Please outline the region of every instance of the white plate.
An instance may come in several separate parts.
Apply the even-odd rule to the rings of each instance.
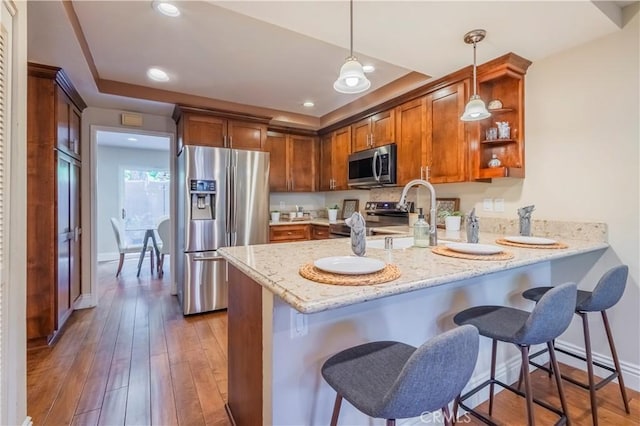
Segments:
[[[351,275],[374,273],[383,269],[387,265],[383,261],[376,259],[364,257],[350,256],[336,256],[334,257],[328,257],[319,259],[314,262],[314,266],[324,271],[340,274]]]
[[[525,236],[507,236],[503,238],[507,241],[522,244],[547,245],[554,244],[558,241],[551,239],[539,237]]]
[[[503,251],[501,247],[493,245],[484,244],[466,243],[447,243],[446,247],[454,251],[463,253],[487,255],[499,253]]]

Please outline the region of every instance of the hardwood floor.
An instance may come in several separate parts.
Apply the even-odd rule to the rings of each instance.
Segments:
[[[126,260],[121,278],[115,278],[117,262],[101,264],[98,271],[99,291],[99,305],[95,308],[75,312],[54,347],[28,351],[28,413],[37,425],[230,425],[223,406],[227,391],[227,359],[226,312],[220,312],[184,317],[174,296],[170,295],[168,282],[151,275],[148,268],[142,267],[140,279],[136,277],[136,259]]]
[[[227,334],[226,311],[186,317],[181,314],[175,296],[170,296],[168,282],[149,274],[149,269],[143,266],[140,278],[136,278],[136,259],[126,260],[121,278],[115,279],[116,262],[101,264],[98,271],[99,304],[96,308],[77,311],[73,314],[58,342],[53,347],[28,351],[28,413],[37,425],[230,425],[223,406],[227,396]],[[616,383],[610,383],[597,393],[600,425],[640,425],[639,393],[628,390],[632,414],[625,415]],[[505,391],[496,396],[494,415],[501,425],[526,424],[524,402]],[[572,425],[590,425],[591,421],[588,392],[564,382]],[[535,396],[559,406],[553,379],[549,379],[544,372],[538,371],[531,373]],[[556,418],[541,409],[536,412],[537,425],[551,425]],[[476,425],[482,424],[473,418],[463,418],[460,423]],[[565,372],[572,369],[563,365]],[[582,371],[572,370],[577,376]],[[487,410],[485,403],[479,409]],[[329,412],[333,407],[324,407]]]

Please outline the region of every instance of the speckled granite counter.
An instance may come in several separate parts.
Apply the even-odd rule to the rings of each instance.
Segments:
[[[231,264],[300,312],[313,313],[416,290],[533,264],[603,249],[609,246],[605,242],[573,240],[563,238],[559,240],[569,245],[568,249],[545,249],[505,247],[505,251],[514,252],[515,258],[504,261],[467,260],[446,257],[432,253],[430,249],[412,248],[391,251],[391,261],[399,266],[403,276],[393,282],[371,286],[340,286],[317,283],[301,277],[298,273],[299,267],[305,263],[328,256],[352,255],[348,239],[344,239],[239,247],[227,247],[219,251]],[[389,261],[387,251],[368,248],[366,256]],[[481,234],[480,243],[492,244],[503,235]]]
[[[327,218],[312,218],[314,219],[298,220],[286,220],[275,222],[271,221],[269,226],[281,226],[285,225],[304,224],[308,224],[324,226],[329,226],[330,222]],[[339,220],[333,223],[344,223],[344,220]]]

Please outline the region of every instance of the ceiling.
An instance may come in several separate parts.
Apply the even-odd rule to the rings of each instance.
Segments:
[[[308,117],[318,123],[330,112],[353,105],[362,106],[376,95],[392,97],[472,63],[472,48],[461,40],[467,31],[477,28],[487,29],[487,37],[476,49],[480,63],[513,51],[533,62],[618,30],[622,21],[620,8],[632,2],[540,1],[354,1],[354,50],[362,63],[375,65],[377,71],[368,75],[373,85],[367,92],[357,95],[339,94],[331,88],[349,49],[349,1],[177,1],[182,13],[177,19],[156,13],[149,1],[71,1],[32,1],[28,2],[28,58],[32,61],[63,67],[88,105],[169,115],[176,101],[242,111],[247,106],[262,108],[266,115],[296,121]],[[149,66],[158,66],[168,71],[173,80],[166,83],[151,82],[144,73]],[[315,102],[315,108],[304,108],[301,103],[308,100]]]

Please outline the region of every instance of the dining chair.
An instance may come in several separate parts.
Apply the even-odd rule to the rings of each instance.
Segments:
[[[125,254],[130,253],[135,253],[139,254],[143,247],[143,244],[128,244],[125,238],[123,223],[118,219],[114,217],[110,218],[115,237],[119,252],[119,263],[118,268],[116,273],[116,277],[119,276],[123,266]],[[151,256],[153,256],[153,248],[154,247],[150,246],[146,249],[151,251]]]
[[[170,219],[165,219],[158,224],[157,232],[159,237],[161,241],[160,252],[160,257],[157,262],[158,274],[161,278],[163,274],[163,268],[164,258],[166,254],[170,254],[171,228],[171,223]]]

